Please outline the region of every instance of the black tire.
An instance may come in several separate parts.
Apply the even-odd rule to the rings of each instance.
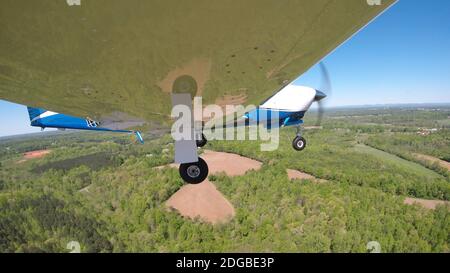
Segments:
[[[198,184],[204,181],[208,176],[209,171],[207,163],[201,158],[199,156],[198,161],[199,162],[185,163],[180,165],[179,170],[180,175],[185,182],[191,184]]]
[[[305,139],[303,137],[299,137],[299,136],[294,139],[292,144],[294,149],[297,151],[301,151],[305,149],[307,144]]]
[[[205,146],[207,144],[207,140],[205,136],[204,135],[203,133],[202,135],[202,139],[200,140],[196,140],[196,143],[197,147],[201,147],[200,148]]]

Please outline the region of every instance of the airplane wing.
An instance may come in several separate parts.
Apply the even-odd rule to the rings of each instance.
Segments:
[[[187,93],[204,97],[204,103],[231,104],[255,104],[267,97],[282,86],[298,77],[393,4],[395,0],[196,0],[183,1],[177,0],[152,1],[130,0],[42,0],[38,1],[20,0],[1,0],[0,13],[0,99],[78,116],[88,116],[98,120],[114,123],[127,122],[131,126],[164,124],[171,109],[171,91]]]

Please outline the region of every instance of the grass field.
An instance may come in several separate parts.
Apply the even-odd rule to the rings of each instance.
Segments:
[[[442,178],[442,176],[431,170],[417,163],[409,161],[392,154],[373,148],[363,144],[359,144],[355,146],[355,150],[378,158],[384,162],[390,164],[396,164],[409,170],[409,172],[414,173],[420,176],[426,176],[436,178]]]

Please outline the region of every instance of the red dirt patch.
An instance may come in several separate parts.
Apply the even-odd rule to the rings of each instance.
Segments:
[[[244,175],[247,171],[252,170],[259,170],[263,164],[261,162],[254,160],[239,155],[228,153],[218,152],[206,150],[202,155],[202,158],[208,163],[209,169],[210,174],[215,174],[223,172],[230,176],[237,176]]]
[[[450,202],[438,200],[427,200],[423,199],[411,198],[407,197],[409,198],[405,198],[404,203],[404,204],[409,205],[419,204],[425,208],[434,210],[439,205],[449,205],[450,203]]]
[[[297,170],[287,169],[288,178],[291,180],[311,180],[318,183],[326,182],[326,180],[320,179],[306,173],[301,172]]]
[[[449,172],[450,170],[450,163],[435,157],[430,156],[421,154],[413,154],[419,159],[421,159],[433,162],[437,162],[441,167],[446,168]]]
[[[178,191],[166,202],[166,206],[175,209],[182,215],[189,218],[194,219],[198,217],[202,220],[213,224],[222,223],[232,219],[235,215],[235,211],[232,205],[216,188],[210,181],[207,180],[197,185],[185,185]]]
[[[37,151],[33,151],[24,153],[24,158],[27,159],[31,159],[40,158],[45,156],[51,152],[51,150],[35,150]]]
[[[296,180],[294,179],[305,180],[315,180],[315,177],[305,173],[295,170],[287,169],[287,173],[290,180]]]
[[[219,152],[205,150],[201,156],[208,164],[209,174],[216,174],[224,172],[228,176],[239,176],[244,175],[247,171],[252,170],[259,170],[263,164],[261,162],[254,160],[235,154]],[[169,165],[165,166],[156,167],[156,169],[162,169],[166,167],[178,168],[179,165],[174,163]]]
[[[16,163],[23,163],[27,161],[28,160],[32,159],[41,158],[51,153],[51,150],[35,150],[37,151],[32,151],[24,153],[23,155],[23,159],[20,160]]]
[[[166,202],[166,206],[174,209],[184,216],[193,219],[198,217],[204,221],[214,224],[223,223],[233,218],[235,214],[233,206],[217,189],[214,184],[207,180],[197,185],[185,185],[178,191]],[[239,155],[206,150],[201,156],[208,164],[210,174],[224,173],[229,176],[238,176],[243,175],[250,170],[260,170],[262,163]],[[160,169],[167,167],[177,168],[179,164],[170,164],[170,165],[155,168]]]

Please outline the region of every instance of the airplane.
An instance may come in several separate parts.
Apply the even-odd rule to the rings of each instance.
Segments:
[[[262,125],[268,129],[276,127],[281,128],[295,126],[297,127],[297,132],[295,137],[292,142],[293,149],[297,151],[303,151],[306,147],[306,141],[302,134],[302,126],[304,123],[303,118],[314,102],[318,103],[318,119],[316,125],[319,126],[323,117],[324,109],[322,102],[331,92],[331,82],[325,65],[322,61],[319,65],[322,76],[322,86],[320,90],[305,86],[301,86],[289,84],[260,104],[257,108],[246,113],[239,119],[235,119],[230,123],[223,125],[222,129],[241,127],[245,127],[257,125]],[[203,133],[196,142],[198,147],[204,147],[207,143],[207,139]],[[210,130],[216,129],[213,126]]]
[[[241,98],[240,104],[256,104],[281,89],[277,94],[243,117],[258,122],[263,113],[279,110],[281,126],[300,126],[304,114],[312,103],[322,101],[327,91],[306,87],[286,86],[335,50],[395,4],[396,0],[373,1],[363,0],[315,0],[179,1],[133,0],[87,1],[78,6],[70,6],[64,1],[3,0],[1,4],[0,26],[5,26],[0,33],[0,99],[66,114],[75,117],[91,117],[105,128],[108,120],[117,120],[130,125],[130,120],[143,122],[139,127],[141,131],[170,126],[174,121],[170,118],[173,107],[180,104],[192,108],[192,97],[202,96],[204,105],[229,101],[230,96]],[[175,141],[175,163],[180,163],[179,174],[186,183],[199,183],[206,179],[209,171],[207,163],[198,156],[197,140],[202,140],[201,135],[195,131],[195,139]],[[293,148],[303,150],[306,144],[300,135]],[[132,125],[120,128],[135,131],[136,127]]]
[[[27,106],[29,116],[30,120],[30,126],[39,127],[43,130],[46,128],[54,128],[59,130],[74,129],[78,130],[95,131],[111,132],[124,133],[130,133],[134,134],[137,142],[144,144],[143,137],[139,131],[123,130],[117,130],[101,127],[99,122],[93,120],[89,118],[85,118],[85,119],[68,115],[58,113],[39,108],[35,108]]]

